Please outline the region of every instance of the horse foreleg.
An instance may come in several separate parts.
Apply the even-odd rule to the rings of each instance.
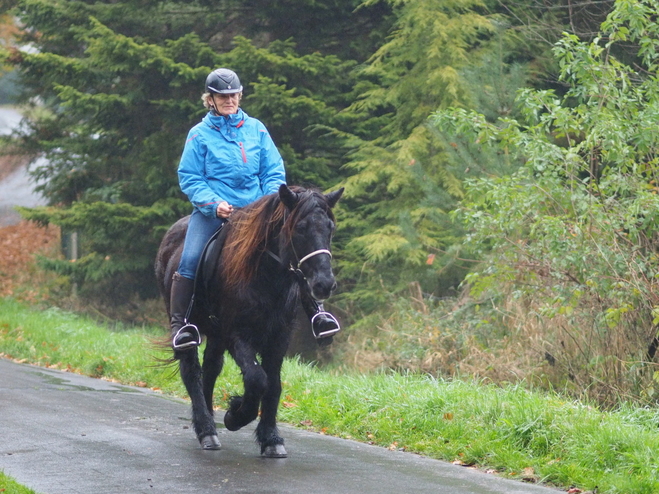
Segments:
[[[229,408],[224,417],[224,423],[227,429],[231,431],[237,431],[257,418],[261,398],[267,389],[268,381],[266,374],[256,358],[256,353],[250,345],[242,341],[238,341],[233,348],[229,350],[236,363],[240,368],[243,376],[244,390],[244,395],[232,397],[229,404]]]
[[[220,449],[220,443],[217,434],[214,420],[206,405],[202,388],[202,373],[197,350],[193,349],[181,352],[177,356],[179,359],[179,366],[181,377],[192,403],[192,421],[194,430],[203,449]]]
[[[202,367],[202,383],[205,400],[208,410],[213,416],[213,398],[214,388],[217,378],[222,370],[224,362],[224,353],[225,349],[218,338],[212,338],[207,338]]]
[[[283,458],[287,457],[287,453],[284,447],[284,440],[279,434],[276,422],[276,418],[282,389],[281,382],[281,369],[283,361],[283,356],[278,356],[265,358],[264,356],[262,364],[268,379],[268,387],[262,399],[261,412],[261,417],[258,425],[256,429],[256,437],[261,449],[261,454],[266,457],[273,458]]]

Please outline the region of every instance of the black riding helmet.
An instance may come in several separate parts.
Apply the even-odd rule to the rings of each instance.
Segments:
[[[231,70],[224,68],[220,68],[213,71],[207,76],[206,83],[206,89],[211,92],[222,94],[233,94],[242,92],[243,88],[236,73]]]

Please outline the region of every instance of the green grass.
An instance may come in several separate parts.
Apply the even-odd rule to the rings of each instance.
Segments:
[[[338,375],[289,359],[283,369],[284,390],[280,412],[280,421],[330,434],[421,454],[431,457],[491,469],[508,478],[527,478],[565,488],[573,486],[600,493],[659,493],[659,410],[624,406],[614,411],[605,411],[552,394],[530,392],[523,385],[495,386],[471,381],[441,380],[422,375],[393,373]],[[158,389],[179,396],[185,396],[185,391],[173,369],[160,367],[155,360],[170,356],[153,345],[153,340],[163,334],[160,328],[109,328],[78,316],[52,309],[42,311],[32,310],[12,300],[0,299],[0,352],[6,356],[32,363],[71,369],[90,375]],[[220,406],[230,394],[241,393],[240,374],[230,359],[215,391]]]
[[[35,494],[35,491],[19,484],[10,477],[5,475],[3,471],[0,471],[0,493],[7,494]]]

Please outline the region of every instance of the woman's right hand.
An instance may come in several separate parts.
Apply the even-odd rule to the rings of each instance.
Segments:
[[[222,218],[229,218],[233,211],[233,207],[225,201],[221,201],[218,205],[216,211],[216,213],[217,217]]]

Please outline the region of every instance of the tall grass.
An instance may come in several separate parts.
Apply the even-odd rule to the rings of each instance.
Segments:
[[[371,443],[388,448],[416,452],[431,457],[479,467],[506,477],[566,487],[575,486],[600,493],[659,493],[659,413],[656,409],[625,406],[607,411],[551,393],[535,393],[520,385],[497,386],[476,381],[444,380],[418,374],[387,371],[368,374],[329,372],[295,360],[286,360],[283,371],[284,391],[279,415],[282,421],[324,433]],[[86,319],[56,310],[34,311],[8,299],[0,299],[0,353],[20,360],[79,371],[86,374],[159,389],[180,396],[186,394],[173,370],[158,366],[155,360],[168,356],[150,343],[163,331],[155,328],[104,327]],[[238,369],[230,362],[219,381],[216,393],[218,405],[223,405],[229,395],[241,392]]]
[[[340,344],[337,354],[343,366],[365,371],[388,368],[400,371],[423,372],[438,376],[486,379],[496,383],[525,382],[527,386],[547,390],[558,389],[576,399],[584,399],[613,409],[621,402],[634,402],[640,406],[656,406],[659,402],[659,364],[647,355],[650,338],[647,330],[658,331],[651,323],[643,324],[620,317],[619,324],[603,327],[577,311],[554,314],[550,317],[540,316],[546,309],[510,293],[496,298],[476,300],[465,294],[460,298],[429,301],[413,294],[408,298],[399,297],[392,302],[390,315],[365,330],[351,332]]]

